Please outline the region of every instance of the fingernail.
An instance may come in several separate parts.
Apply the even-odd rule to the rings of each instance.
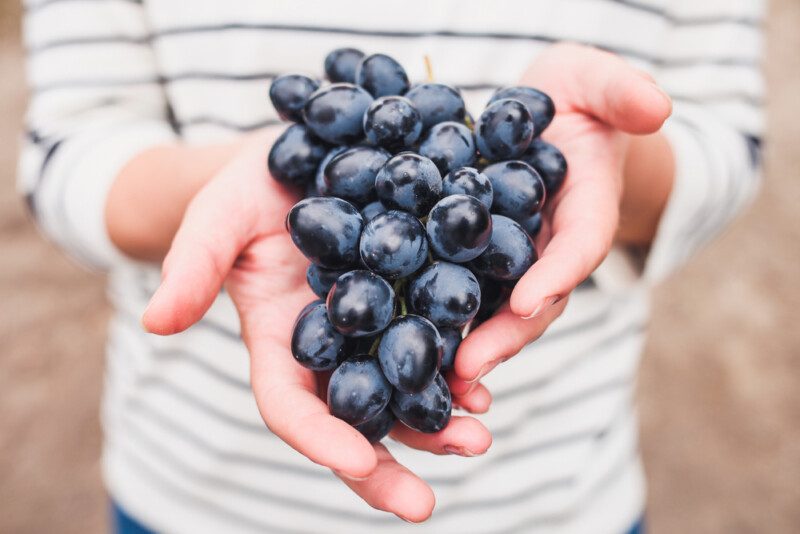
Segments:
[[[449,454],[458,455],[464,457],[473,457],[478,455],[463,447],[456,446],[450,445],[444,445],[443,450]]]
[[[537,317],[544,313],[548,308],[556,303],[560,300],[560,296],[556,295],[543,299],[530,315],[523,317],[525,319],[532,319]]]
[[[477,386],[478,381],[490,372],[501,363],[505,362],[508,358],[497,358],[499,359],[492,360],[483,365],[480,370],[477,376],[470,380],[466,380],[467,383],[472,384],[472,387],[470,387],[465,395],[471,393],[475,386]]]
[[[347,474],[343,472],[334,470],[335,473],[339,476],[351,481],[359,482],[367,480],[370,477],[357,477]]]

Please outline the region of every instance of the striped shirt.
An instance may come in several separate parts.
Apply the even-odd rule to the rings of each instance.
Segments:
[[[437,457],[388,442],[396,457],[432,484],[437,496],[437,511],[421,531],[443,533],[577,532],[614,533],[624,532],[643,511],[644,485],[637,449],[637,424],[632,398],[648,317],[648,287],[670,273],[723,229],[756,191],[764,89],[760,72],[762,4],[757,0],[514,0],[487,3],[476,0],[408,1],[385,6],[347,1],[170,0],[34,0],[26,3],[25,29],[31,97],[26,136],[20,160],[20,188],[43,232],[84,264],[109,272],[109,297],[116,311],[110,326],[103,414],[105,479],[112,496],[136,518],[160,532],[235,532],[344,533],[404,532],[414,527],[368,507],[325,469],[309,462],[269,432],[261,421],[249,385],[249,364],[232,301],[222,292],[204,319],[185,333],[165,338],[144,334],[138,319],[159,281],[158,268],[124,258],[110,242],[102,219],[106,193],[122,166],[144,148],[169,142],[210,143],[278,122],[266,96],[270,80],[278,74],[298,71],[320,76],[323,56],[334,47],[349,46],[396,56],[414,80],[424,79],[423,55],[430,55],[438,80],[460,87],[473,114],[480,110],[494,87],[515,83],[537,51],[558,40],[581,41],[619,54],[653,75],[675,100],[674,115],[664,127],[676,157],[676,182],[653,246],[642,260],[617,249],[575,293],[566,311],[541,338],[484,380],[495,396],[491,411],[482,419],[495,436],[491,450],[479,458]]]

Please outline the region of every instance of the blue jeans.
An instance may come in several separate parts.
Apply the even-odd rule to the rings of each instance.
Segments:
[[[112,502],[112,534],[155,534],[155,532],[149,529],[130,516],[115,503]],[[645,534],[644,519],[642,518],[629,530],[627,534]]]

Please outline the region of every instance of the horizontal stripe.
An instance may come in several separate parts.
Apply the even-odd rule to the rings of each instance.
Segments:
[[[676,25],[704,25],[727,24],[734,24],[750,26],[757,26],[762,23],[762,19],[758,17],[720,15],[698,16],[682,16],[671,13],[662,8],[630,0],[604,0],[609,2],[618,4],[644,12],[659,16]]]
[[[457,31],[444,29],[420,31],[406,30],[377,30],[373,29],[262,23],[225,23],[167,28],[156,31],[148,35],[131,36],[117,34],[87,38],[71,38],[42,43],[31,47],[28,51],[33,54],[66,46],[91,46],[113,44],[150,45],[160,40],[183,35],[240,31],[276,31],[306,33],[321,33],[401,39],[413,39],[431,37],[466,39],[535,41],[545,43],[554,43],[563,39],[550,35],[503,32],[481,32]],[[697,57],[693,58],[670,58],[660,57],[645,53],[638,49],[605,44],[596,40],[592,41],[577,39],[586,44],[630,58],[636,59],[664,67],[683,66],[698,64],[733,65],[755,66],[759,63],[749,58],[734,57],[722,58]]]

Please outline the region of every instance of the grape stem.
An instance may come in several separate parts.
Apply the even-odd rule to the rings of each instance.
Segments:
[[[430,83],[434,82],[434,76],[433,72],[432,63],[429,55],[425,54],[424,59],[425,67],[427,75],[427,81]]]
[[[378,336],[374,341],[370,348],[368,353],[370,357],[374,357],[378,349],[382,336]]]
[[[406,279],[402,278],[395,281],[394,286],[394,291],[399,300],[400,306],[400,315],[402,316],[407,315],[407,307],[406,300],[403,294]]]

